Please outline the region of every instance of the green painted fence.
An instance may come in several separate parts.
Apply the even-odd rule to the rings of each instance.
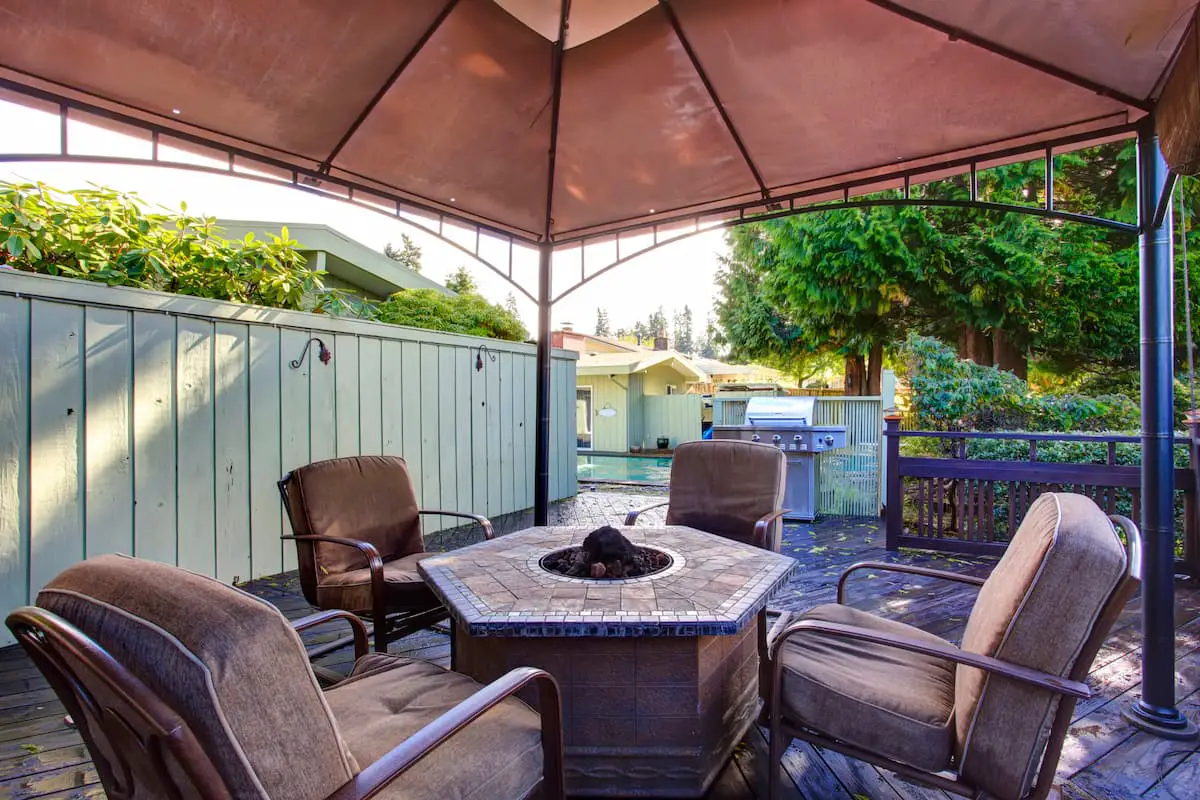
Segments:
[[[698,394],[680,394],[678,395],[645,395],[642,399],[642,446],[647,449],[655,448],[658,437],[665,436],[670,440],[669,447],[673,448],[684,442],[702,439],[701,414],[702,397]]]
[[[395,454],[407,458],[422,506],[497,515],[532,507],[535,415],[535,347],[528,345],[282,311],[5,271],[0,272],[0,614],[31,599],[52,576],[82,558],[106,552],[124,552],[172,563],[234,583],[295,568],[294,546],[278,539],[286,524],[274,484],[285,471],[313,460],[359,454]],[[556,350],[553,368],[551,499],[576,493],[574,425],[575,353]],[[290,366],[312,336],[321,337],[333,354],[329,364],[320,363],[315,344],[299,369]],[[479,346],[484,344],[497,356],[475,369]],[[457,523],[451,518],[433,518],[427,532]],[[0,644],[12,642],[3,629]]]

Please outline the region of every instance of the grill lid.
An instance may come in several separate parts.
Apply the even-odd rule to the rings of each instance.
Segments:
[[[785,397],[753,397],[748,400],[745,413],[746,423],[750,425],[769,425],[777,427],[805,427],[813,425],[816,397],[787,396]]]

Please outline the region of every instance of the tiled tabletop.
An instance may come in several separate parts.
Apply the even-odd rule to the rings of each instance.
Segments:
[[[459,624],[476,636],[683,636],[734,634],[765,606],[771,595],[798,566],[794,559],[682,526],[620,528],[634,544],[653,546],[672,555],[673,565],[656,575],[617,581],[571,578],[546,571],[537,562],[549,552],[581,543],[592,527],[537,527],[421,560],[420,573]]]

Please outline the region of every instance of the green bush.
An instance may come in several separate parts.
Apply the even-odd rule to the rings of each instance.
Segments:
[[[450,296],[433,289],[412,289],[395,293],[386,300],[376,305],[362,304],[358,314],[386,323],[513,341],[525,341],[528,337],[528,332],[517,316],[501,306],[490,303],[480,295],[470,292]]]
[[[248,234],[243,241],[229,241],[218,235],[214,218],[187,215],[184,204],[180,214],[151,213],[135,195],[99,188],[64,192],[41,184],[0,183],[0,264],[17,270],[103,282],[112,286],[127,286],[288,309],[300,309],[307,295],[323,292],[322,271],[310,269],[286,230],[266,242]]]
[[[910,334],[900,349],[899,367],[912,392],[912,402],[921,429],[984,431],[1009,430],[1030,430],[1070,432],[1133,428],[1138,424],[1139,413],[1136,403],[1125,395],[1113,394],[1092,397],[1080,394],[1039,394],[1031,391],[1027,383],[1009,372],[958,358],[954,350],[935,338]]]

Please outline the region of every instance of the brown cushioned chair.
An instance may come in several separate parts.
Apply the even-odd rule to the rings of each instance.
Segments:
[[[780,449],[765,444],[735,440],[709,440],[682,443],[673,451],[669,499],[629,512],[624,522],[628,526],[635,525],[639,515],[651,509],[667,505],[666,524],[687,526],[777,552],[780,546],[786,471],[786,457]]]
[[[1140,582],[1140,537],[1132,522],[1122,517],[1108,517],[1089,499],[1079,495],[1046,493],[1034,502],[1003,556],[987,580],[916,567],[870,563],[851,566],[839,581],[838,603],[812,608],[771,640],[771,764],[777,764],[793,736],[888,768],[912,778],[959,795],[1040,800],[1048,795],[1076,700],[1091,695],[1083,681],[1109,629]],[[842,605],[847,576],[860,569],[899,571],[980,586],[960,648],[921,630]],[[771,769],[771,798],[779,797],[778,769]],[[1124,531],[1128,545],[1122,545],[1113,522]]]
[[[389,641],[447,617],[445,610],[416,570],[418,561],[426,555],[419,516],[433,514],[471,519],[482,528],[484,539],[495,538],[487,517],[455,511],[420,509],[404,458],[389,456],[357,456],[316,462],[289,472],[277,483],[294,535],[282,537],[296,540],[301,588],[308,602],[319,609],[341,609],[372,619],[376,652],[385,652]]]
[[[55,578],[38,596],[37,605],[16,610],[6,622],[58,695],[83,736],[109,798],[177,798],[290,800],[367,798],[524,798],[535,794],[562,797],[562,752],[558,688],[548,673],[528,668],[514,670],[488,686],[428,663],[367,652],[367,632],[361,620],[345,611],[322,612],[292,625],[269,603],[209,578],[158,563],[109,554],[74,565]],[[349,677],[324,693],[318,687],[297,631],[342,617],[354,625],[357,660]],[[541,716],[511,695],[529,683],[538,685]]]

